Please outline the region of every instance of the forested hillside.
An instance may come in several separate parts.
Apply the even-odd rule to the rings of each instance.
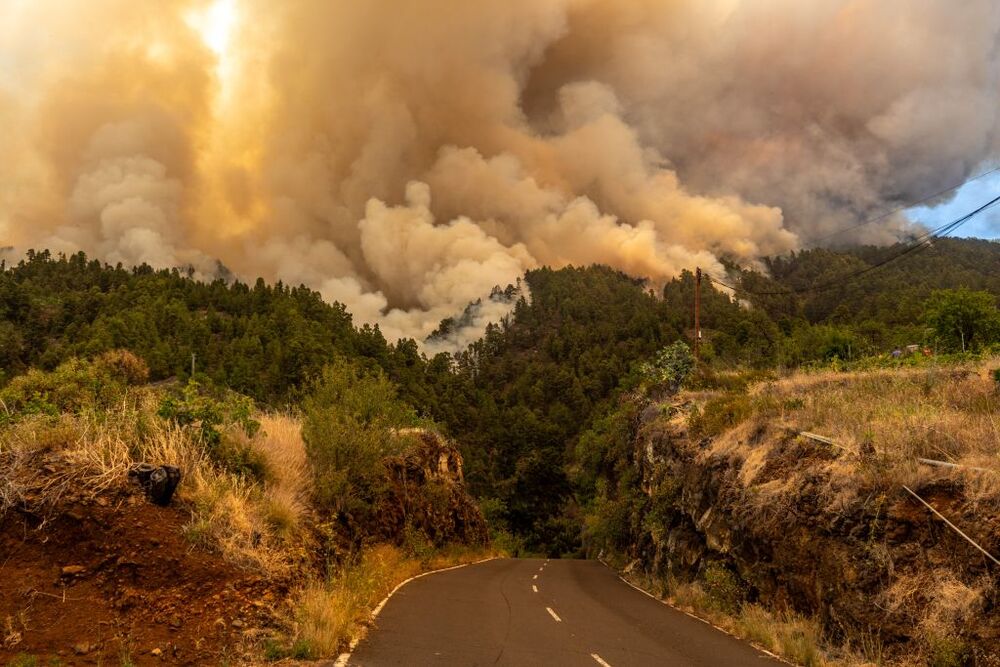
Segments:
[[[1000,243],[992,240],[937,238],[932,245],[877,267],[909,246],[874,247],[868,246],[838,250],[814,249],[765,260],[766,271],[734,270],[718,279],[736,288],[736,298],[753,307],[742,307],[716,290],[731,291],[716,283],[713,290],[703,287],[702,327],[708,340],[706,354],[725,365],[774,366],[794,367],[806,362],[855,359],[884,353],[913,344],[943,352],[961,351],[961,339],[930,322],[929,303],[934,293],[943,290],[967,290],[973,293],[989,293],[994,309],[1000,298]],[[694,276],[688,272],[668,284],[663,293],[680,325],[690,330],[693,326]],[[990,323],[986,321],[984,335],[972,348],[996,340]]]
[[[129,349],[147,361],[153,381],[176,377],[184,379],[190,374],[193,353],[196,371],[206,379],[262,401],[281,403],[336,354],[377,359],[384,367],[405,366],[412,346],[387,344],[377,328],[353,326],[350,314],[339,304],[326,304],[314,290],[257,281],[255,285],[217,280],[209,284],[197,282],[177,270],[155,271],[147,266],[129,268],[106,266],[81,254],[57,258],[40,251],[0,274],[0,381],[34,366],[49,369],[74,356],[90,357],[111,349]]]
[[[148,363],[151,381],[189,378],[193,356],[199,382],[233,390],[272,407],[298,406],[304,387],[338,356],[384,371],[402,399],[462,445],[469,482],[496,530],[507,531],[531,548],[555,553],[574,550],[579,534],[578,495],[570,473],[580,469],[578,441],[621,393],[638,383],[638,368],[663,346],[693,336],[694,275],[686,272],[656,294],[642,281],[604,267],[534,270],[524,277],[524,295],[511,285],[501,292],[515,303],[512,312],[464,352],[426,357],[413,340],[388,343],[377,328],[355,326],[348,311],[304,287],[226,282],[198,283],[182,272],[105,266],[80,254],[65,258],[39,252],[0,272],[0,386],[31,367],[50,369],[73,357],[89,358],[113,349],[129,349]],[[737,287],[739,302],[707,280],[702,289],[703,369],[709,372],[844,361],[884,354],[911,343],[943,352],[977,351],[1000,341],[997,299],[1000,289],[1000,244],[988,241],[941,239],[930,248],[856,278],[844,279],[893,255],[899,249],[863,247],[840,251],[812,250],[766,261],[767,272],[733,271],[722,279]]]
[[[525,538],[529,546],[557,552],[574,548],[580,528],[570,516],[571,489],[566,472],[575,439],[597,409],[602,408],[610,396],[633,381],[639,363],[682,334],[670,316],[669,305],[646,291],[642,282],[605,267],[586,268],[530,271],[524,279],[531,291],[531,302],[521,298],[511,316],[456,358],[455,377],[461,390],[435,401],[436,416],[466,448],[468,476],[485,502],[484,508],[498,524]]]

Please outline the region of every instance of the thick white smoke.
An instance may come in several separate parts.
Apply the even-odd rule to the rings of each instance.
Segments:
[[[998,64],[996,49],[1000,12],[991,0],[888,0],[884,2],[769,0],[369,0],[362,2],[231,0],[34,0],[7,0],[0,13],[0,246],[82,249],[113,262],[192,266],[210,276],[217,258],[239,275],[305,283],[348,306],[359,321],[378,323],[388,337],[426,337],[440,322],[535,266],[604,263],[659,282],[695,265],[718,270],[722,258],[750,265],[764,255],[785,252],[883,209],[941,188],[997,156]],[[906,224],[898,215],[854,238],[887,242]],[[478,327],[502,312],[504,303],[486,299],[470,319]]]

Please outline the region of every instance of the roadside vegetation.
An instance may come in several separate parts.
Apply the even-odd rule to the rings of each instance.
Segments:
[[[261,412],[250,398],[197,383],[149,385],[146,363],[127,351],[111,351],[90,361],[71,359],[50,372],[34,370],[16,378],[0,390],[0,514],[27,511],[43,517],[65,512],[64,498],[93,503],[128,490],[128,473],[137,463],[168,463],[179,468],[183,478],[173,502],[191,513],[182,534],[192,547],[215,553],[235,567],[255,574],[287,593],[289,606],[275,601],[271,630],[243,647],[241,661],[256,656],[321,658],[335,655],[363,632],[369,610],[399,582],[424,570],[481,559],[489,553],[484,534],[449,533],[447,524],[428,535],[423,524],[404,524],[398,533],[379,531],[376,516],[394,501],[394,482],[382,462],[404,456],[421,463],[416,432],[432,434],[433,424],[415,418],[413,409],[398,400],[396,387],[380,373],[340,359],[324,370],[310,387],[301,412]],[[417,504],[428,503],[421,494],[433,491],[433,503],[465,502],[475,512],[457,478],[413,483],[403,491]],[[449,447],[438,435],[428,435],[439,449]],[[7,641],[15,648],[23,632]]]
[[[996,591],[995,565],[910,495],[908,488],[951,518],[989,552],[1000,554],[1000,536],[992,519],[1000,512],[1000,381],[1000,357],[988,354],[875,360],[847,371],[835,363],[798,372],[706,376],[704,371],[687,375],[681,392],[662,394],[663,372],[647,373],[647,384],[581,437],[575,481],[586,518],[584,539],[590,549],[624,568],[630,579],[664,599],[799,665],[964,665],[988,659],[988,637]],[[821,589],[844,589],[816,607],[802,591],[764,592],[770,574],[755,575],[757,564],[734,557],[739,531],[760,548],[769,544],[782,563],[784,577],[810,576]],[[707,493],[719,496],[712,519],[689,500]],[[702,542],[694,566],[665,563],[693,558],[691,547],[676,547],[693,538]],[[853,618],[826,615],[826,606],[850,608]]]
[[[765,261],[759,272],[728,267],[735,294],[709,280],[702,286],[702,357],[696,363],[684,341],[693,338],[694,275],[686,271],[660,289],[604,266],[533,269],[518,285],[498,286],[490,298],[510,305],[510,312],[465,350],[428,354],[413,340],[387,342],[377,327],[355,324],[346,310],[304,287],[223,280],[199,284],[181,270],[111,267],[84,257],[35,252],[14,266],[0,264],[0,512],[17,506],[54,507],[69,492],[97,497],[115,490],[136,462],[170,462],[184,474],[177,500],[191,513],[183,529],[188,543],[262,577],[290,581],[291,606],[265,644],[271,656],[323,656],[363,628],[364,610],[405,574],[483,554],[487,530],[493,546],[518,555],[619,555],[662,544],[676,528],[681,481],[647,477],[662,458],[645,429],[651,423],[683,433],[702,463],[725,465],[739,483],[740,508],[761,524],[776,526],[802,504],[795,492],[822,479],[815,503],[821,511],[848,507],[882,522],[901,488],[938,484],[961,490],[959,510],[971,518],[998,511],[998,482],[971,469],[996,469],[1000,329],[998,243],[940,238],[930,249],[871,273],[868,280],[819,291],[807,289],[891,255],[893,248],[816,249]],[[982,608],[992,589],[962,572],[914,575],[872,595],[895,619],[926,629],[922,655],[966,655],[954,618]],[[752,593],[724,616],[777,652],[805,656],[816,626],[823,647],[831,646],[827,620],[757,600]],[[703,568],[696,576],[671,578],[670,594],[693,608],[718,605]],[[450,535],[436,530],[441,515],[481,511],[482,535]],[[472,303],[464,315],[443,321],[424,350],[439,350],[477,310]],[[852,628],[846,645],[861,655],[881,654],[871,628]],[[427,493],[426,512],[414,512],[401,486],[413,470]],[[448,449],[451,481],[434,478],[420,461]],[[875,543],[866,552],[871,563],[896,566]],[[970,468],[929,467],[919,457]],[[801,431],[818,434],[834,444],[804,438]]]
[[[372,610],[400,584],[412,577],[423,573],[476,562],[488,558],[504,555],[503,551],[454,545],[438,550],[412,533],[403,545],[379,544],[356,555],[354,559],[344,563],[327,577],[314,579],[303,585],[292,599],[294,607],[289,634],[281,641],[270,641],[264,646],[265,656],[271,659],[287,657],[302,659],[315,659],[338,654],[363,638],[368,628]]]

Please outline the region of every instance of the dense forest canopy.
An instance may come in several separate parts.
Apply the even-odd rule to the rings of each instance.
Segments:
[[[556,553],[572,551],[579,538],[578,503],[593,496],[594,468],[607,453],[600,444],[625,427],[614,420],[615,397],[638,384],[643,364],[669,344],[693,336],[694,275],[687,271],[665,285],[659,295],[646,282],[602,266],[529,271],[520,286],[498,287],[493,296],[513,303],[512,311],[463,352],[426,356],[415,340],[387,341],[377,327],[356,326],[343,305],[325,303],[317,293],[304,287],[233,281],[197,282],[182,271],[105,265],[79,254],[67,257],[34,251],[15,265],[0,265],[0,387],[31,368],[51,369],[74,357],[92,358],[109,350],[128,349],[148,363],[151,381],[188,380],[193,368],[198,382],[234,390],[273,408],[299,405],[305,388],[338,357],[386,374],[402,401],[462,444],[469,482],[497,530],[510,532],[532,549]],[[940,239],[931,247],[852,280],[841,279],[892,255],[894,248],[858,247],[838,251],[814,249],[766,261],[765,271],[732,271],[725,278],[740,289],[734,297],[706,280],[702,290],[703,367],[709,369],[764,368],[879,355],[912,343],[946,352],[982,350],[1000,341],[997,299],[1000,289],[1000,243],[975,240]]]

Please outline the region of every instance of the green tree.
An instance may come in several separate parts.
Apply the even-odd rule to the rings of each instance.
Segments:
[[[941,344],[948,349],[966,351],[975,350],[998,340],[1000,336],[1000,313],[997,309],[995,296],[985,291],[973,291],[966,288],[949,290],[935,290],[925,304],[925,322],[934,332]]]
[[[315,478],[316,500],[334,512],[355,515],[366,512],[374,498],[381,464],[385,457],[401,453],[415,436],[406,434],[406,429],[431,425],[419,418],[413,408],[399,399],[397,386],[380,370],[369,370],[344,358],[338,358],[322,370],[303,402],[303,434],[307,453]]]

